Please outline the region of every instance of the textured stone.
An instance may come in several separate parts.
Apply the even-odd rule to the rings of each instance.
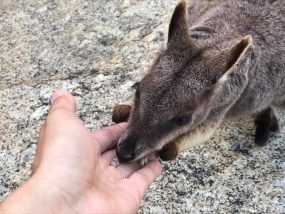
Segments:
[[[99,0],[95,1],[85,0],[67,1],[37,0],[0,1],[0,200],[6,196],[29,176],[31,164],[34,157],[39,129],[46,116],[52,91],[57,88],[65,88],[74,94],[78,102],[78,114],[89,129],[94,130],[111,123],[111,112],[113,104],[123,102],[133,95],[131,87],[148,69],[160,48],[165,46],[167,27],[171,14],[176,4],[176,0],[117,0]],[[285,167],[285,143],[285,113],[280,116],[281,131],[272,136],[269,143],[263,147],[252,145],[254,132],[253,121],[249,118],[224,124],[209,142],[180,155],[177,161],[165,163],[163,174],[151,187],[144,199],[140,213],[285,213],[284,199],[285,195],[284,177]]]

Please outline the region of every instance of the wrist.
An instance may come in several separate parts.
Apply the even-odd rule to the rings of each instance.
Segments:
[[[49,182],[45,180],[41,179],[35,174],[30,178],[20,187],[14,192],[6,199],[0,204],[0,213],[19,213],[19,209],[23,213],[56,213],[66,211],[70,209],[69,199],[55,186],[54,186]]]

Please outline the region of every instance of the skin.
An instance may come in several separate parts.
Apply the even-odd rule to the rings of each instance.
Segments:
[[[126,123],[123,123],[108,127],[92,133],[87,130],[82,122],[75,114],[76,105],[75,100],[67,91],[59,90],[54,93],[52,100],[52,105],[45,123],[41,128],[38,146],[35,161],[33,165],[33,174],[27,181],[0,204],[0,213],[42,213],[43,209],[47,213],[135,213],[138,211],[140,204],[145,192],[149,186],[161,173],[162,167],[158,160],[152,160],[147,165],[140,169],[136,163],[126,164],[120,164],[120,166],[129,177],[124,179],[119,170],[110,165],[111,160],[115,157],[115,150],[109,150],[115,147],[119,137],[126,128]]]

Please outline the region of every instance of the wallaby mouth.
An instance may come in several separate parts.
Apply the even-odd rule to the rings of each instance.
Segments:
[[[135,153],[133,149],[129,146],[127,145],[126,147],[126,144],[120,143],[117,148],[116,150],[116,154],[120,163],[124,163],[132,161],[136,160],[135,159]]]
[[[134,160],[135,156],[135,144],[136,146],[135,140],[137,140],[133,138],[131,139],[129,138],[128,131],[125,131],[120,138],[117,147],[116,152],[118,159],[120,163],[124,163],[129,162]]]
[[[144,143],[142,143],[142,140],[135,136],[131,135],[128,134],[128,130],[124,133],[123,133],[119,140],[116,151],[117,156],[120,163],[134,162],[137,161],[144,159],[149,155],[152,153],[155,153],[155,149],[151,149],[146,147]],[[151,155],[152,158],[156,155]]]
[[[119,149],[119,147],[117,147],[116,152],[118,159],[119,163],[123,163],[134,162],[138,161],[140,167],[141,167],[147,163],[148,161],[158,159],[160,152],[161,151],[150,151],[146,153],[142,153],[142,154],[136,157],[133,154],[135,153],[130,153],[126,152],[123,150]]]

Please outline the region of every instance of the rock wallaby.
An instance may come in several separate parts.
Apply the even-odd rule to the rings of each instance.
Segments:
[[[174,12],[170,23],[167,46],[159,55],[144,78],[137,85],[135,96],[132,104],[114,106],[113,121],[118,122],[129,120],[127,129],[120,139],[117,149],[117,154],[120,162],[136,161],[143,158],[150,153],[156,151],[163,160],[171,160],[176,158],[179,152],[197,144],[207,141],[225,119],[241,117],[248,115],[255,116],[256,131],[255,138],[255,144],[264,145],[268,139],[271,131],[277,131],[279,127],[273,108],[285,108],[285,0],[190,0],[188,7],[185,1],[179,3]]]

